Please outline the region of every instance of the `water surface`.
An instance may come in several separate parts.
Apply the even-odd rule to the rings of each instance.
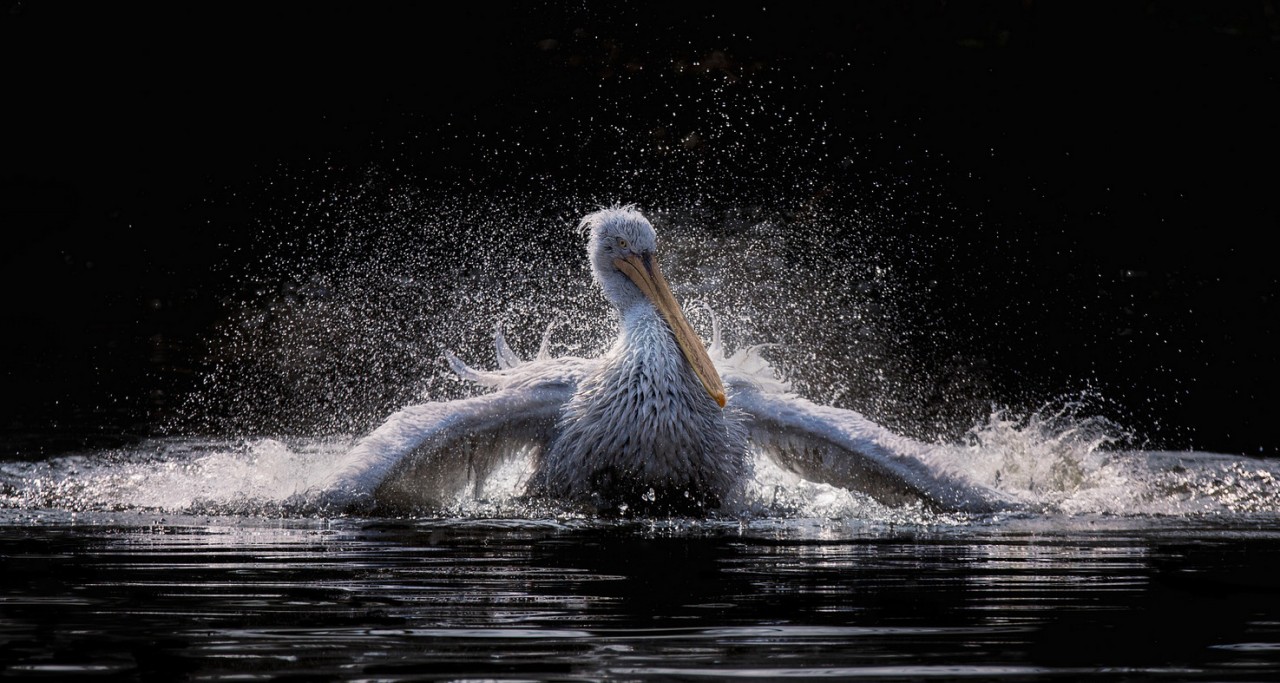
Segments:
[[[980,518],[958,524],[906,525],[828,519],[688,520],[281,519],[121,513],[75,513],[29,509],[7,511],[0,527],[2,648],[6,675],[60,677],[77,674],[129,679],[182,676],[194,679],[291,676],[352,680],[497,679],[663,680],[715,678],[1074,679],[1256,680],[1280,675],[1280,537],[1272,518],[1124,519],[1108,516]]]

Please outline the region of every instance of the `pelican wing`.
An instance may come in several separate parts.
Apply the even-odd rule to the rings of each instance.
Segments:
[[[946,472],[929,462],[930,446],[892,433],[853,411],[819,405],[792,394],[772,391],[748,384],[735,384],[730,403],[746,413],[749,438],[755,448],[785,468],[810,481],[825,483],[865,493],[885,504],[894,505],[922,502],[935,509],[970,512],[987,512],[1009,507],[1010,503],[994,491],[953,473]]]
[[[499,327],[494,334],[498,371],[475,370],[448,351],[444,357],[460,379],[494,389],[494,393],[468,399],[413,405],[390,416],[381,426],[358,442],[332,472],[322,494],[324,501],[338,506],[371,505],[390,510],[439,510],[470,498],[481,498],[491,477],[506,464],[517,464],[517,476],[526,475],[553,438],[562,407],[571,397],[579,382],[599,361],[572,357],[548,358],[546,337],[536,361],[522,361],[509,347]],[[521,488],[522,480],[511,488]]]
[[[331,477],[330,496],[348,505],[361,504],[392,510],[423,510],[442,509],[480,493],[486,481],[502,466],[519,459],[532,462],[550,441],[562,406],[572,393],[572,385],[559,383],[505,389],[475,398],[410,406],[390,416],[381,426],[357,442]]]

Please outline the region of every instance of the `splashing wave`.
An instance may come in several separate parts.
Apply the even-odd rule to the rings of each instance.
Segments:
[[[1106,420],[1076,415],[1070,406],[1018,417],[997,409],[961,443],[939,445],[924,456],[932,467],[942,467],[1004,493],[1021,504],[1024,515],[1209,516],[1280,513],[1280,465],[1261,459],[1197,452],[1108,450],[1127,436]],[[81,512],[145,511],[190,514],[265,516],[324,516],[344,513],[325,502],[333,498],[320,485],[354,441],[349,438],[225,441],[169,438],[147,441],[131,449],[66,456],[41,462],[13,462],[0,465],[0,507],[12,510],[54,509]],[[731,518],[861,520],[885,524],[968,524],[984,518],[936,513],[919,507],[889,508],[860,493],[806,481],[759,458],[744,507]],[[459,518],[566,519],[576,513],[525,501],[521,496],[529,463],[516,459],[483,482],[473,482],[442,516]]]

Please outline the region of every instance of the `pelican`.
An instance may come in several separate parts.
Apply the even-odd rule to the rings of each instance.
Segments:
[[[415,405],[400,410],[356,444],[330,475],[328,488],[344,502],[362,501],[387,510],[445,510],[516,457],[529,464],[525,495],[601,513],[686,514],[739,509],[757,457],[764,457],[808,480],[859,491],[889,506],[916,503],[943,510],[986,511],[1001,506],[998,494],[949,472],[929,458],[930,446],[891,433],[853,411],[818,405],[794,395],[754,347],[727,356],[715,329],[709,349],[688,322],[660,269],[657,236],[651,222],[630,205],[600,210],[582,219],[593,278],[615,310],[620,333],[609,351],[597,358],[548,357],[546,336],[537,359],[525,362],[514,355],[499,330],[495,339],[499,369],[477,371],[447,352],[452,369],[461,377],[493,390],[475,398]]]

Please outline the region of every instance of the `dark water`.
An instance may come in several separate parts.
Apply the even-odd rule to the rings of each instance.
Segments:
[[[60,678],[74,675],[125,680],[286,678],[361,680],[647,680],[749,678],[1220,680],[1264,680],[1280,676],[1280,539],[1272,520],[1123,521],[1104,517],[981,520],[960,526],[895,528],[846,521],[656,522],[380,520],[274,520],[247,518],[162,518],[135,513],[90,518],[28,511],[9,515],[0,531],[4,584],[0,600],[0,654],[6,676]]]

